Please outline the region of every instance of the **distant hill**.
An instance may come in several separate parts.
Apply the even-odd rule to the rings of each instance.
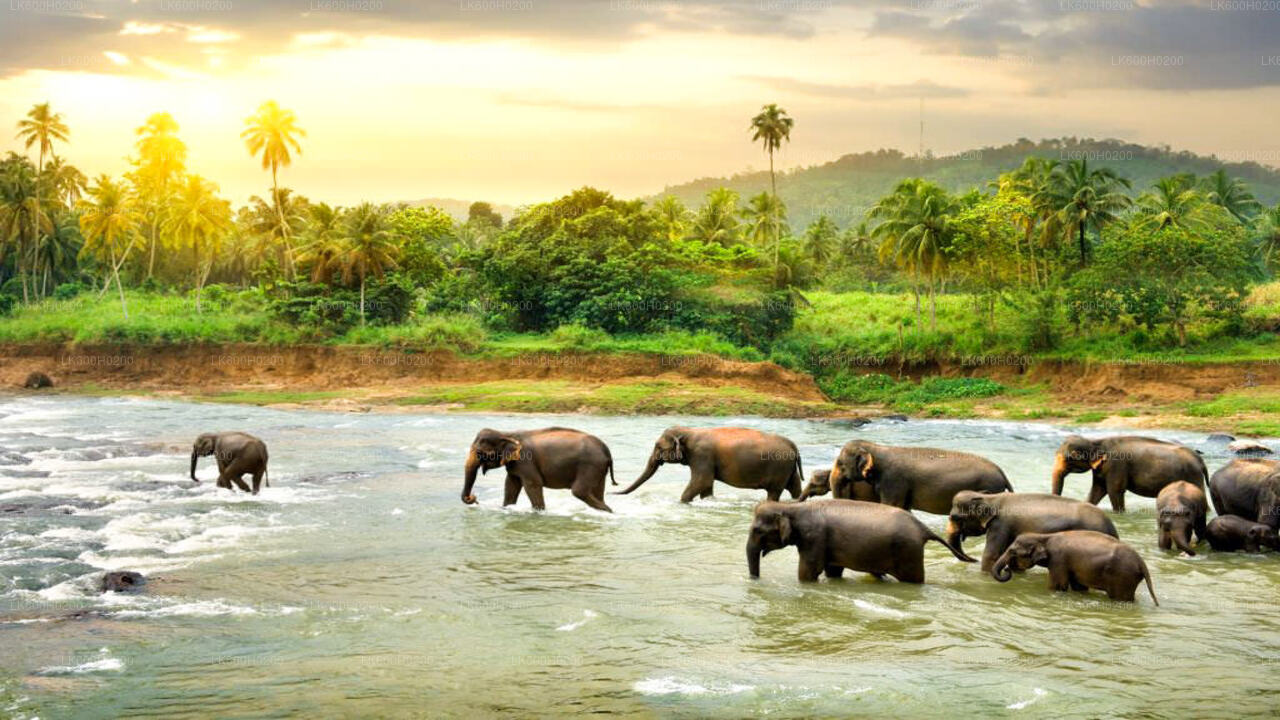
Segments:
[[[422,207],[433,206],[439,208],[460,222],[467,220],[469,208],[473,201],[448,198],[427,198],[419,200],[407,201],[404,203],[411,207]],[[509,220],[515,213],[515,206],[496,203],[490,203],[493,209],[502,216],[504,223]]]
[[[865,211],[904,177],[922,176],[956,192],[984,186],[1002,173],[1019,167],[1028,155],[1064,160],[1087,158],[1091,165],[1108,166],[1131,181],[1135,195],[1148,189],[1157,178],[1188,171],[1203,176],[1224,167],[1230,175],[1244,179],[1261,202],[1271,206],[1280,201],[1280,171],[1254,162],[1230,162],[1164,147],[1151,147],[1114,140],[1063,138],[1035,142],[1025,139],[999,147],[987,147],[948,156],[918,158],[893,149],[849,155],[825,164],[788,171],[778,176],[778,191],[788,208],[791,227],[797,233],[824,211],[842,227],[861,221]],[[708,191],[724,185],[739,192],[744,199],[769,188],[769,174],[765,171],[739,174],[729,178],[704,178],[666,188],[662,194],[676,195],[691,208],[699,207]]]

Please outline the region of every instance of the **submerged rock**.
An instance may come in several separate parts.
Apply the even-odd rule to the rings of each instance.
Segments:
[[[878,419],[886,421],[899,422],[907,422],[909,418],[903,414],[888,414],[890,415],[885,415]]]
[[[1207,441],[1211,442],[1230,443],[1236,440],[1235,436],[1225,433],[1214,433],[1207,436]]]
[[[1248,440],[1235,440],[1228,445],[1228,450],[1234,453],[1238,456],[1247,457],[1259,457],[1272,455],[1274,451],[1270,448],[1257,442]]]
[[[33,389],[40,389],[53,387],[55,382],[46,374],[39,371],[33,371],[27,377],[23,385],[24,388]]]
[[[132,571],[114,571],[105,573],[100,583],[100,592],[130,592],[140,590],[146,582],[145,577],[140,573]]]

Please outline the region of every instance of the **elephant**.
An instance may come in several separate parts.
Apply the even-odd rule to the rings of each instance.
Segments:
[[[1214,551],[1231,551],[1244,550],[1250,553],[1260,553],[1264,547],[1280,551],[1280,537],[1275,529],[1267,525],[1234,515],[1220,515],[1208,523],[1206,538]]]
[[[798,500],[803,501],[811,497],[819,497],[831,492],[829,481],[830,469],[813,471]],[[875,493],[870,483],[863,480],[857,480],[851,484],[852,488],[851,497],[844,499],[849,499],[870,502],[879,502],[879,497]]]
[[[577,430],[560,427],[550,427],[530,431],[502,432],[486,428],[477,433],[469,450],[464,469],[465,476],[461,499],[466,504],[476,504],[477,500],[472,493],[478,469],[485,473],[502,465],[507,472],[503,505],[508,506],[516,502],[523,488],[535,510],[545,510],[543,488],[570,489],[575,497],[594,509],[613,512],[603,499],[606,475],[613,477],[613,461],[607,445],[597,437]]]
[[[1119,538],[1116,528],[1105,512],[1095,506],[1076,500],[1048,494],[1028,493],[981,493],[973,491],[962,491],[955,496],[949,516],[948,541],[961,550],[964,537],[987,536],[980,569],[989,573],[995,561],[1005,551],[1018,535],[1029,532],[1050,533],[1071,530],[1093,530]]]
[[[1135,550],[1111,535],[1089,530],[1069,530],[1052,533],[1021,533],[1000,556],[990,572],[1000,583],[1009,581],[1014,571],[1021,572],[1038,565],[1049,569],[1049,589],[1055,591],[1099,589],[1105,591],[1111,600],[1135,602],[1135,589],[1144,579],[1154,604],[1159,607],[1147,566]]]
[[[652,477],[663,463],[676,463],[689,466],[691,477],[681,496],[681,503],[689,503],[696,497],[712,497],[714,481],[718,480],[734,487],[749,489],[765,489],[769,500],[778,500],[785,489],[795,498],[801,495],[803,482],[802,465],[799,452],[792,441],[780,435],[738,427],[706,428],[671,427],[664,431],[655,444],[649,460],[641,475],[619,494],[629,494]]]
[[[1141,436],[1116,436],[1093,440],[1072,434],[1062,443],[1056,453],[1051,479],[1053,495],[1062,495],[1065,475],[1072,473],[1091,471],[1093,483],[1087,501],[1096,505],[1104,495],[1109,498],[1113,511],[1124,512],[1126,490],[1145,497],[1156,497],[1162,488],[1171,483],[1184,481],[1203,488],[1208,478],[1207,468],[1199,453],[1179,444]]]
[[[1006,476],[996,464],[979,456],[961,452],[929,448],[885,446],[863,440],[856,440],[845,443],[830,471],[829,483],[835,498],[853,499],[859,479],[869,483],[871,492],[879,502],[907,510],[916,509],[935,514],[948,514],[956,493],[965,490],[993,493],[1014,491]]]
[[[901,582],[923,583],[925,579],[923,556],[924,543],[933,539],[943,545],[958,559],[965,562],[976,562],[955,546],[937,535],[908,511],[877,503],[839,499],[803,503],[764,501],[756,506],[746,548],[749,572],[752,578],[758,578],[760,557],[788,545],[795,545],[799,553],[798,577],[801,582],[814,582],[825,572],[828,578],[841,578],[845,569],[868,573],[880,579],[889,574]]]
[[[1264,524],[1280,531],[1280,461],[1257,459],[1236,459],[1214,473],[1209,482],[1209,489],[1213,504],[1218,515],[1235,515]]]
[[[1175,545],[1180,550],[1190,556],[1195,556],[1196,552],[1191,548],[1193,531],[1197,543],[1206,539],[1206,518],[1208,510],[1208,502],[1202,489],[1183,480],[1165,486],[1159,493],[1156,501],[1157,509],[1158,543],[1161,549],[1168,550]]]
[[[193,481],[199,482],[195,475],[198,459],[202,456],[214,455],[219,469],[217,487],[231,489],[233,482],[241,491],[250,492],[250,488],[241,479],[244,474],[252,474],[252,494],[256,495],[263,484],[270,488],[267,472],[268,454],[266,444],[261,440],[244,432],[224,432],[220,433],[206,433],[199,436],[192,447],[190,476]]]

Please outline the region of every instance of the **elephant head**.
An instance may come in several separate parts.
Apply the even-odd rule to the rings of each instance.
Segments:
[[[663,464],[668,463],[689,464],[688,441],[689,429],[681,427],[674,427],[666,429],[656,442],[650,457],[641,475],[629,486],[617,494],[628,494],[652,477]]]
[[[1034,566],[1047,562],[1048,554],[1043,535],[1035,534],[1025,534],[1019,536],[1015,540],[996,561],[991,570],[992,576],[1000,582],[1008,582],[1012,577],[1012,572],[1022,572]]]
[[[998,510],[991,502],[994,495],[965,490],[958,493],[954,496],[947,529],[947,538],[949,543],[956,548],[962,548],[962,543],[965,538],[986,535],[988,524],[998,515]]]
[[[1280,550],[1280,537],[1275,529],[1262,524],[1257,524],[1250,528],[1246,534],[1246,550],[1250,552],[1258,552],[1262,547],[1270,548],[1274,550]]]
[[[1167,532],[1175,546],[1181,551],[1190,556],[1195,556],[1196,552],[1190,547],[1192,534],[1195,524],[1195,519],[1192,512],[1189,508],[1180,506],[1178,507],[1161,509],[1158,518],[1159,527],[1163,531]]]
[[[478,433],[470,447],[465,467],[465,481],[461,496],[463,503],[474,504],[478,501],[472,493],[478,469],[486,473],[490,470],[521,459],[522,444],[518,439],[490,429],[483,429]]]
[[[1070,435],[1060,446],[1056,454],[1051,478],[1053,495],[1062,495],[1064,477],[1068,474],[1099,470],[1107,458],[1098,442],[1078,435]]]
[[[825,495],[831,491],[829,480],[831,470],[817,470],[812,473],[809,481],[805,486],[797,501],[803,501],[811,497],[816,497]]]
[[[1280,469],[1267,476],[1263,481],[1258,494],[1258,513],[1257,522],[1268,526],[1274,530],[1280,530]]]
[[[195,474],[198,460],[199,457],[212,455],[217,451],[218,437],[217,433],[206,433],[199,436],[193,445],[191,457],[190,478],[197,483],[199,481]]]
[[[862,481],[870,483],[875,490],[876,485],[876,476],[873,472],[876,464],[874,452],[878,448],[872,443],[856,439],[846,444],[837,457],[829,474],[829,485],[835,497],[848,499],[854,497],[851,485],[855,482]]]
[[[793,531],[791,520],[784,511],[785,506],[779,503],[766,501],[756,507],[746,549],[750,576],[754,578],[759,578],[759,566],[761,556],[796,542]]]

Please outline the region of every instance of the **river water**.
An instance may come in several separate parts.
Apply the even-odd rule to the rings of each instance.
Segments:
[[[1049,593],[1042,568],[1001,585],[932,542],[926,548],[926,585],[878,582],[860,574],[801,587],[793,548],[765,557],[759,582],[748,579],[744,549],[751,507],[763,494],[717,485],[715,498],[678,504],[687,469],[668,466],[632,496],[607,496],[615,515],[592,512],[564,491],[547,492],[548,512],[501,508],[501,473],[480,477],[477,507],[459,502],[464,454],[476,430],[566,425],[593,432],[609,443],[623,485],[638,475],[654,439],[668,424],[742,424],[785,434],[800,445],[806,470],[829,466],[839,445],[854,437],[974,451],[1001,464],[1019,491],[1047,491],[1053,451],[1070,429],[1041,424],[970,421],[880,422],[858,429],[837,422],[732,418],[352,414],[126,399],[26,396],[0,400],[0,717],[393,716],[559,715],[576,710],[660,717],[863,715],[943,717],[992,713],[1033,717],[1270,715],[1280,704],[1280,556],[1203,554],[1189,559],[1156,548],[1152,500],[1129,496],[1129,512],[1115,518],[1122,537],[1137,548],[1153,572],[1160,608],[1140,591],[1138,604],[1109,603],[1105,596]],[[215,488],[212,458],[202,459],[200,486],[186,480],[190,442],[200,432],[228,429],[252,431],[270,444],[272,486],[256,498]],[[92,584],[105,569],[137,569],[152,578],[146,593],[98,595]],[[1204,451],[1212,471],[1229,460],[1222,446],[1190,433],[1158,432]],[[1084,497],[1087,476],[1068,477],[1068,495]],[[969,539],[966,550],[977,557],[982,539]],[[938,532],[945,517],[921,515]]]

